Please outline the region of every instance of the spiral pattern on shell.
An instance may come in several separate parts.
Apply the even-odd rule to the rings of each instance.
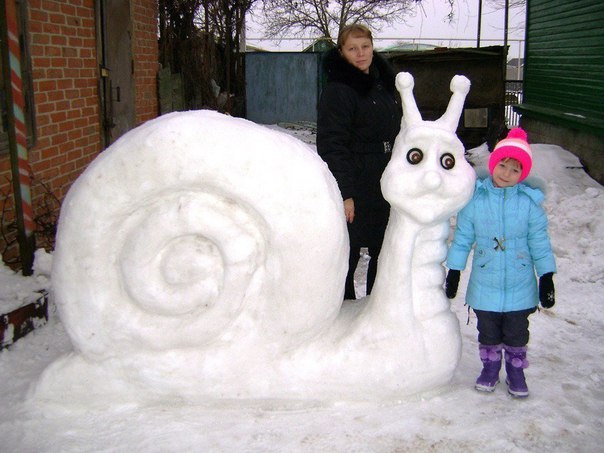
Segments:
[[[109,356],[131,351],[168,350],[172,348],[197,347],[249,331],[250,341],[270,341],[278,336],[283,347],[312,338],[332,323],[340,307],[347,261],[347,236],[338,188],[328,169],[314,151],[294,137],[245,121],[206,110],[164,115],[129,132],[98,156],[71,188],[62,206],[52,271],[53,295],[75,348],[88,355]]]

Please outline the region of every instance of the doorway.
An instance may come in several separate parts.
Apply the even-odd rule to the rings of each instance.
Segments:
[[[133,77],[132,38],[132,27],[130,7],[130,0],[96,0],[97,12],[97,40],[99,48],[99,60],[101,80],[100,87],[101,104],[103,116],[102,121],[105,147],[110,145],[122,135],[133,128],[135,124],[135,111]]]

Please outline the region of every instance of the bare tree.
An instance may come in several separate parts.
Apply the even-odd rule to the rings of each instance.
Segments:
[[[514,27],[511,30],[516,32],[524,30],[524,21],[526,13],[526,8],[527,0],[507,0],[485,0],[487,5],[489,5],[494,11],[501,10],[505,10],[507,5],[507,14],[512,15],[523,20],[519,23]]]
[[[378,31],[385,25],[390,25],[396,22],[404,22],[405,17],[415,14],[416,10],[415,6],[423,0],[278,0],[265,0],[263,4],[263,17],[261,21],[265,29],[265,35],[270,38],[278,38],[289,34],[293,36],[315,36],[328,37],[337,36],[341,28],[348,24],[360,22]]]
[[[175,72],[180,72],[180,65],[181,59],[178,58],[181,43],[182,43],[194,37],[196,33],[194,21],[195,15],[201,4],[201,0],[158,0],[159,18],[159,37],[160,55],[161,63],[170,65]]]
[[[507,0],[508,13],[523,18],[524,18],[526,9],[527,0]],[[494,11],[500,10],[504,10],[506,7],[506,0],[485,0],[487,5],[489,5]]]
[[[225,48],[225,62],[226,70],[225,79],[226,83],[225,90],[230,93],[233,89],[243,83],[243,77],[241,57],[239,52],[240,48],[240,43],[245,24],[245,17],[255,2],[255,0],[204,0],[203,5],[205,28],[210,31]]]
[[[217,83],[228,99],[242,96],[244,84],[239,42],[245,25],[244,17],[256,0],[158,0],[159,14],[159,35],[160,61],[164,67],[169,67],[174,74],[181,74],[184,83],[185,107],[190,108],[208,107],[213,108],[223,108],[231,113],[229,106],[218,105],[212,84]]]
[[[522,7],[523,8],[525,7],[527,0],[508,0],[508,5],[510,9],[518,8]],[[505,0],[486,0],[487,4],[491,5],[494,9],[501,9],[505,8]]]

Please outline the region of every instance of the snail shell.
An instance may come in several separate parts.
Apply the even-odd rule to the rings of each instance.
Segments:
[[[338,187],[327,167],[311,148],[291,136],[245,121],[206,110],[167,114],[130,131],[97,157],[71,188],[62,206],[52,269],[53,295],[73,345],[85,355],[110,356],[132,351],[161,350],[199,346],[246,332],[250,341],[269,342],[277,338],[284,348],[316,336],[331,324],[341,305],[347,261],[347,234]]]

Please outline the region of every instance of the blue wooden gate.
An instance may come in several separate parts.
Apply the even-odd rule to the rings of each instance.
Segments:
[[[292,53],[250,52],[245,57],[246,89],[246,119],[262,124],[275,124],[279,122],[287,122],[306,121],[315,122],[317,117],[317,105],[319,97],[319,77],[321,54],[317,53]]]

